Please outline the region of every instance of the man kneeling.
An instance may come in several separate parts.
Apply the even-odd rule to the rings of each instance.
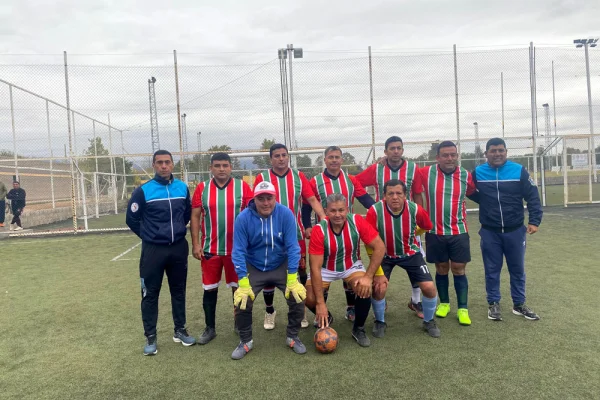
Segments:
[[[239,214],[235,224],[232,258],[239,280],[239,286],[234,295],[235,319],[241,341],[232,354],[232,359],[241,359],[253,348],[252,331],[252,311],[254,297],[266,286],[274,286],[285,292],[289,308],[286,344],[297,354],[306,354],[306,348],[298,338],[301,322],[304,316],[304,305],[303,301],[306,297],[306,290],[298,281],[297,271],[300,259],[300,249],[297,238],[296,218],[290,209],[276,202],[275,196],[276,192],[272,183],[264,181],[255,186],[254,198],[246,209]]]
[[[385,251],[385,247],[377,232],[359,215],[349,213],[346,199],[341,193],[334,193],[327,197],[325,210],[327,217],[314,227],[311,235],[309,247],[310,275],[306,283],[307,289],[306,307],[315,313],[319,327],[329,326],[333,319],[326,306],[325,297],[331,282],[341,279],[349,285],[357,296],[355,308],[356,312],[352,334],[354,338],[360,346],[366,347],[370,346],[370,340],[366,335],[364,325],[369,313],[374,276],[383,258]],[[374,250],[367,271],[360,258],[360,239]]]

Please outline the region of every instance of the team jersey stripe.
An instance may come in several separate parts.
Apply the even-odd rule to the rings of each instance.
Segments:
[[[331,228],[329,221],[326,219],[319,222],[318,227],[324,232],[324,260],[322,268],[336,272],[342,272],[351,268],[360,258],[360,238],[354,214],[349,213],[343,228],[339,235],[336,235]]]
[[[405,159],[401,166],[398,170],[392,170],[387,163],[383,165],[378,164],[376,170],[376,181],[375,185],[376,193],[376,200],[378,201],[384,198],[383,188],[386,182],[392,179],[398,179],[404,182],[407,187],[407,194],[409,195],[409,199],[412,199],[412,192],[411,190],[417,169],[415,163]]]
[[[430,218],[433,224],[433,228],[431,232],[440,235],[455,235],[467,232],[465,200],[469,177],[469,172],[460,166],[452,174],[444,174],[437,165],[427,167],[422,176],[426,181],[424,182],[425,196]]]
[[[420,251],[415,235],[416,225],[417,204],[410,201],[406,201],[404,210],[399,217],[394,217],[388,209],[384,201],[380,201],[373,206],[377,217],[377,229],[381,238],[384,242],[386,247],[386,255],[390,257],[404,257],[413,255]]]

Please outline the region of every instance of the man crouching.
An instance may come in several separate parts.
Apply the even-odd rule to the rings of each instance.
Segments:
[[[276,202],[276,190],[272,183],[264,181],[255,186],[254,199],[245,210],[241,212],[236,221],[232,257],[239,280],[239,286],[234,295],[235,319],[241,341],[232,354],[232,359],[241,359],[253,348],[252,331],[252,308],[255,295],[261,292],[265,286],[275,286],[284,292],[289,308],[286,345],[298,354],[306,354],[306,346],[297,338],[304,315],[304,300],[306,296],[306,290],[298,281],[297,271],[300,259],[300,249],[297,238],[295,217],[290,209]]]

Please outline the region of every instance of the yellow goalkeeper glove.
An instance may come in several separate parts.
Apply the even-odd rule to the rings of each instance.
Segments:
[[[290,292],[293,296],[297,303],[301,303],[306,297],[306,290],[304,286],[298,281],[298,277],[297,273],[287,273],[287,283],[285,293],[285,298],[289,300]]]
[[[383,270],[381,266],[380,265],[375,273],[375,276],[384,276],[384,274]],[[371,257],[373,253],[373,249],[371,247],[365,246],[366,247],[366,251],[369,256],[370,257]]]
[[[243,277],[245,278],[240,279],[238,283],[239,285],[238,289],[235,291],[233,296],[234,300],[234,306],[238,306],[242,310],[246,309],[248,297],[252,300],[254,300],[255,296],[250,285],[248,277]]]
[[[427,232],[427,231],[423,229],[418,226],[417,226],[415,231],[415,235],[417,236],[421,236],[423,234]]]

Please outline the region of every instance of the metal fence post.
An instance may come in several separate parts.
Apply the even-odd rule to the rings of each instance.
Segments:
[[[370,94],[371,117],[372,143],[372,148],[373,164],[377,160],[375,152],[375,136],[374,113],[374,105],[373,86],[372,63],[371,46],[368,46],[369,66],[369,72]]]
[[[537,186],[538,181],[537,162],[537,143],[536,139],[537,133],[537,116],[536,93],[535,63],[535,54],[534,49],[533,42],[530,42],[529,53],[530,79],[531,107],[532,133],[533,161],[534,176],[534,180]]]
[[[85,182],[85,178],[83,172],[79,171],[80,175],[81,195],[82,200],[82,204],[84,223],[84,228],[87,232],[88,228],[88,224],[87,205],[86,199]]]
[[[12,85],[9,85],[10,108],[11,110],[11,122],[13,141],[13,156],[14,160],[15,176],[18,181],[19,179],[18,163],[17,150],[16,132],[15,125],[14,110],[13,93],[13,89]]]
[[[178,126],[180,158],[181,179],[184,180],[186,175],[184,157],[183,146],[182,125],[180,115],[181,117],[180,108],[180,94],[179,89],[178,70],[177,55],[176,50],[173,50],[174,62],[175,83],[176,95],[176,102],[177,114]],[[187,184],[187,180],[185,183]]]
[[[454,44],[453,47],[454,72],[455,88],[455,93],[456,115],[457,141],[458,159],[460,163],[461,157],[461,144],[460,133],[459,110],[459,101],[458,82],[457,65],[457,61],[456,44]]]
[[[114,156],[112,144],[112,127],[110,119],[110,113],[108,114],[109,136],[109,144],[111,175],[111,184],[113,192],[114,208],[114,213],[118,215],[118,201],[117,186],[115,174],[116,165],[114,161]]]
[[[68,72],[67,53],[68,52],[64,51],[64,64],[65,78],[66,98],[67,118],[68,122],[69,152],[70,167],[71,177],[71,203],[72,213],[73,231],[76,235],[78,229],[77,222],[77,208],[75,202],[76,179],[75,175],[73,153],[73,141],[71,129],[71,118],[70,99],[70,95],[68,77]]]
[[[46,110],[47,129],[48,133],[48,141],[50,156],[50,178],[52,209],[56,208],[55,203],[54,177],[53,174],[53,155],[52,144],[50,124],[49,105],[48,100],[45,100]]]
[[[94,171],[93,176],[94,178],[93,183],[93,187],[95,199],[95,212],[96,218],[99,218],[99,198],[98,177],[98,173]]]
[[[568,165],[567,142],[567,138],[563,136],[563,143],[562,160],[563,182],[563,189],[564,207],[567,207],[568,203]]]

